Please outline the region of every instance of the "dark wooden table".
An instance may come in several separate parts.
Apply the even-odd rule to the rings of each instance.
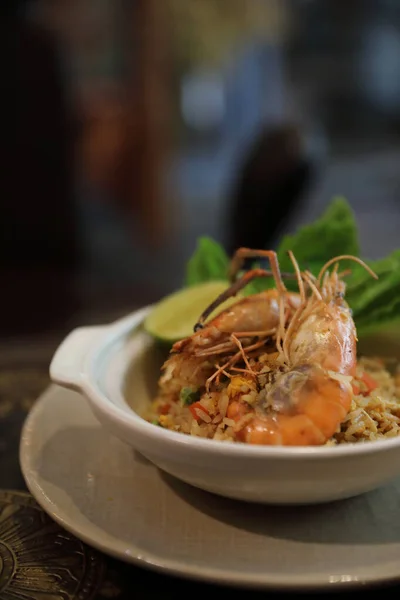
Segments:
[[[38,506],[27,490],[19,468],[18,451],[21,428],[28,412],[40,394],[49,384],[48,365],[55,348],[69,330],[77,325],[108,322],[154,299],[142,296],[133,290],[127,294],[98,293],[82,294],[67,308],[42,320],[40,333],[35,327],[14,328],[14,335],[9,327],[0,338],[0,600],[57,600],[115,599],[152,598],[161,597],[165,599],[190,596],[195,592],[199,594],[221,594],[234,600],[246,596],[249,600],[269,596],[272,592],[247,590],[215,586],[166,576],[114,560],[86,546],[54,523]],[[35,544],[35,531],[45,529],[48,542],[46,551],[39,551]],[[400,592],[400,586],[385,588],[384,593],[391,597]],[[362,592],[341,592],[340,597],[358,597]],[[281,594],[289,597],[302,596],[302,594]],[[373,592],[378,596],[383,590],[378,589]]]

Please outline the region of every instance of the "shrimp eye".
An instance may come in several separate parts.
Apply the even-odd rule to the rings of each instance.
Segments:
[[[195,333],[199,330],[204,328],[204,325],[200,323],[196,323],[194,327],[194,331]]]

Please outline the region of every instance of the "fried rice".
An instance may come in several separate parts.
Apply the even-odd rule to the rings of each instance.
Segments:
[[[147,412],[143,415],[145,419],[161,427],[188,435],[229,442],[235,442],[235,431],[244,426],[246,419],[251,419],[254,413],[246,415],[238,422],[226,417],[228,406],[233,397],[237,398],[253,407],[262,405],[276,369],[276,353],[266,353],[258,357],[252,368],[257,371],[257,379],[250,378],[244,374],[239,374],[229,377],[223,377],[214,391],[206,392],[204,385],[209,372],[207,363],[194,367],[187,364],[187,372],[180,371],[178,378],[175,373],[166,371],[160,380],[159,393]],[[370,358],[364,357],[359,359],[356,376],[352,383],[354,393],[350,410],[334,436],[325,443],[331,445],[371,441],[393,437],[400,435],[400,363],[394,359]]]

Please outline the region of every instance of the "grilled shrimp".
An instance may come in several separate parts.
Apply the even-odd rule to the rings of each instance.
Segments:
[[[284,311],[287,321],[300,305],[300,294],[286,291],[275,252],[269,251],[254,251],[243,248],[236,252],[231,263],[230,276],[234,280],[243,260],[248,256],[265,256],[269,258],[271,270],[255,269],[248,272],[235,282],[204,311],[195,325],[193,334],[175,343],[171,350],[171,355],[161,368],[163,372],[159,382],[162,388],[170,393],[178,393],[182,384],[197,388],[205,385],[208,391],[214,378],[218,381],[225,368],[232,367],[243,358],[248,367],[246,354],[262,346],[269,337],[275,335]],[[220,313],[210,321],[205,322],[209,315],[228,298],[234,296],[253,279],[257,277],[272,277],[275,281],[276,288],[244,298]],[[217,361],[223,355],[230,355],[229,360],[220,366]],[[293,274],[284,274],[284,277],[293,278]]]
[[[207,380],[207,390],[213,379],[217,379],[227,366],[232,366],[242,358],[248,366],[246,353],[256,349],[264,344],[269,337],[275,335],[277,328],[281,322],[283,311],[288,321],[300,304],[300,297],[298,293],[288,292],[284,286],[275,251],[258,251],[251,256],[268,256],[272,270],[254,269],[245,274],[214,301],[202,314],[194,327],[194,334],[175,343],[171,350],[172,354],[163,366],[163,374],[160,379],[160,385],[168,385],[169,390],[173,389],[175,377],[197,388]],[[223,302],[228,298],[234,296],[255,277],[271,277],[275,280],[276,288],[244,298],[206,323],[207,317]],[[240,268],[241,260],[254,251],[239,248],[232,261],[231,276],[232,280]],[[215,367],[216,361],[220,356],[234,353],[224,365]],[[284,277],[293,277],[289,273]]]
[[[302,302],[292,318],[283,336],[283,343],[281,348],[284,370],[276,375],[275,380],[269,388],[261,406],[251,407],[237,400],[228,408],[228,417],[236,421],[236,440],[252,444],[300,446],[323,445],[335,434],[350,409],[353,394],[351,384],[356,367],[356,328],[349,308],[344,298],[344,283],[337,273],[337,263],[331,275],[327,270],[331,264],[336,263],[343,258],[355,260],[363,265],[373,277],[378,278],[362,261],[350,256],[343,256],[332,259],[323,267],[317,279],[308,274],[301,274],[292,253],[290,255],[299,278],[299,285]],[[312,297],[306,297],[304,286],[304,279],[312,289]]]
[[[279,324],[279,294],[276,288],[241,299],[226,310],[221,312],[204,326],[198,327],[193,335],[174,344],[171,351],[178,353],[184,352],[194,356],[213,356],[234,350],[237,346],[231,337],[242,338],[265,337],[274,333]],[[287,307],[294,313],[300,303],[300,296],[296,293],[286,292],[284,299]]]
[[[244,260],[249,257],[257,257],[264,256],[268,258],[271,266],[271,271],[260,269],[252,269],[243,276],[224,292],[204,311],[195,325],[193,335],[176,343],[172,348],[172,352],[184,352],[196,356],[208,356],[225,353],[239,347],[237,338],[267,337],[274,333],[281,321],[282,311],[291,313],[300,306],[300,298],[299,294],[287,291],[282,278],[276,253],[272,251],[255,251],[245,248],[240,248],[235,254],[231,262],[230,273],[231,281],[234,279]],[[228,298],[234,296],[252,280],[258,277],[272,277],[275,282],[276,288],[250,296],[239,301],[233,306],[217,315],[214,319],[204,324],[208,316],[223,302]],[[291,277],[289,273],[284,277]]]
[[[235,363],[244,358],[246,363],[246,353],[256,349],[265,344],[267,338],[275,333],[279,323],[279,298],[276,288],[271,290],[247,297],[239,301],[228,309],[220,313],[203,328],[199,328],[193,335],[174,344],[171,350],[172,354],[164,364],[160,384],[164,386],[168,383],[168,388],[172,391],[178,391],[182,383],[196,388],[203,386],[206,380],[208,390],[212,380],[217,379],[227,366],[234,366]],[[287,308],[293,314],[300,304],[300,296],[295,293],[287,293],[285,297]],[[217,361],[219,357],[233,353],[224,365],[218,366]],[[174,377],[177,384],[174,388]]]

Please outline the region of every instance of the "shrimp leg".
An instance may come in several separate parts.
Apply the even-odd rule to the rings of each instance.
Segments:
[[[284,293],[286,290],[282,277],[276,252],[271,250],[255,250],[242,247],[236,251],[232,259],[230,269],[230,279],[233,281],[236,275],[240,269],[245,259],[250,258],[268,258],[277,289],[280,294]]]

